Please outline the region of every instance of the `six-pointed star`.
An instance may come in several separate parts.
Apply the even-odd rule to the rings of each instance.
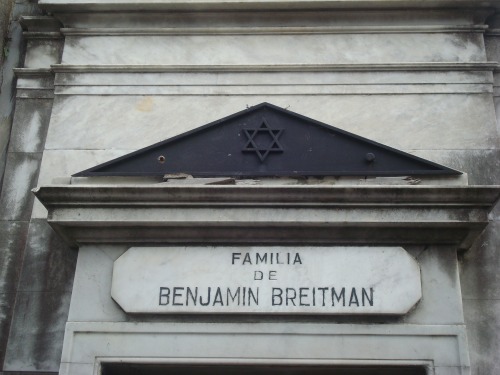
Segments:
[[[271,129],[266,120],[262,118],[262,122],[261,126],[255,129],[243,129],[247,137],[248,141],[242,151],[245,152],[255,152],[258,156],[261,162],[263,162],[271,152],[283,152],[283,149],[278,140],[284,129]]]

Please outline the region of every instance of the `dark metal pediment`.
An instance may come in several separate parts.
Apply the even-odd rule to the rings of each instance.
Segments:
[[[198,177],[217,177],[310,176],[396,176],[419,175],[456,175],[460,172],[414,156],[267,103],[263,103],[222,119],[78,173],[73,176],[162,176],[166,174],[184,173]]]

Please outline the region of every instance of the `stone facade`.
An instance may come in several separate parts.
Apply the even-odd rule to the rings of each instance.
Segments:
[[[435,374],[500,374],[500,331],[499,276],[500,209],[496,206],[488,217],[489,225],[478,237],[471,223],[482,222],[492,202],[455,197],[456,212],[430,197],[438,186],[483,186],[500,185],[500,169],[498,65],[500,58],[500,1],[434,0],[417,4],[413,1],[272,1],[83,1],[43,0],[15,2],[9,42],[9,55],[4,62],[1,107],[0,148],[6,150],[0,160],[4,166],[0,204],[0,374],[38,373],[91,374],[95,364],[74,361],[67,343],[83,331],[106,332],[117,341],[121,332],[148,331],[157,323],[168,341],[176,339],[180,346],[168,347],[168,356],[190,357],[188,346],[218,358],[227,352],[235,356],[245,348],[231,345],[230,335],[235,332],[259,348],[253,354],[264,357],[274,342],[277,357],[293,362],[299,355],[286,350],[280,333],[289,332],[305,338],[296,345],[306,349],[305,358],[334,358],[324,347],[331,345],[341,351],[341,345],[330,338],[336,335],[387,335],[388,329],[398,333],[402,345],[410,345],[426,332],[437,343],[451,337],[459,348],[452,359],[436,354],[436,363],[454,363],[435,367]],[[459,179],[364,180],[360,178],[300,181],[300,184],[336,186],[393,184],[407,189],[414,182],[434,191],[412,202],[417,207],[435,205],[433,209],[415,212],[409,209],[400,216],[428,231],[408,231],[394,225],[394,239],[412,238],[407,250],[423,266],[423,299],[416,309],[397,319],[329,317],[182,317],[138,317],[125,314],[108,296],[112,262],[134,242],[116,239],[128,232],[111,226],[113,220],[129,221],[127,208],[142,191],[137,186],[162,183],[161,179],[109,179],[71,178],[72,174],[263,102],[268,102],[409,153],[467,173]],[[50,214],[58,234],[47,224],[47,209],[30,193],[33,187],[55,185],[83,187],[72,199],[82,211],[67,211],[67,222],[80,223],[70,230]],[[103,208],[115,192],[109,185],[136,186],[117,200],[119,209],[112,215],[80,197],[91,192]],[[184,331],[192,329],[214,335],[220,347],[209,352],[206,345],[191,341]],[[388,217],[368,210],[352,213],[352,220],[362,222],[373,214],[378,223],[387,223]],[[355,232],[368,243],[384,244],[381,230]],[[106,351],[106,344],[75,340],[76,346]],[[251,184],[296,186],[297,182],[268,180]],[[435,223],[449,243],[441,243],[427,223]],[[8,96],[14,70],[17,78],[15,101]],[[461,221],[469,223],[460,230],[446,232],[448,226]],[[173,228],[167,233],[181,242],[189,241]],[[341,240],[322,233],[322,244]],[[324,220],[335,223],[343,219],[329,213]],[[108,186],[108,196],[99,198],[100,185]],[[257,322],[262,337],[255,339],[251,334]],[[414,350],[426,358],[426,342]],[[246,211],[233,220],[251,222]],[[154,232],[160,242],[168,242],[167,235]],[[156,197],[150,201],[162,208],[166,203]],[[222,227],[217,241],[228,240]],[[175,217],[176,207],[163,211]],[[44,196],[50,209],[58,206]],[[137,230],[136,235],[146,241],[147,235]],[[148,212],[150,223],[159,221]],[[272,222],[274,211],[265,211]],[[214,219],[205,213],[206,224]],[[89,215],[84,223],[79,213]]]

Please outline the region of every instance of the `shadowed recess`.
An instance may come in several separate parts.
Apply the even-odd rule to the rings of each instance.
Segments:
[[[102,375],[107,375],[253,375],[257,374],[264,375],[425,375],[426,371],[424,367],[418,366],[309,366],[283,366],[261,365],[185,365],[135,364],[129,364],[125,363],[115,364],[109,364],[103,365]]]

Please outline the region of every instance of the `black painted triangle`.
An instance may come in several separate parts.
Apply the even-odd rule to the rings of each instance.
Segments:
[[[162,176],[166,174],[184,173],[198,177],[217,177],[310,176],[401,176],[424,175],[456,175],[460,172],[414,156],[267,103],[263,103],[180,135],[78,173],[73,176]]]

